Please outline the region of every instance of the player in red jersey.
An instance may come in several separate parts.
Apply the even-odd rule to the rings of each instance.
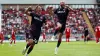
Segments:
[[[0,39],[1,39],[0,43],[3,44],[4,39],[4,35],[2,31],[0,33]]]
[[[10,44],[12,47],[12,43],[14,40],[14,46],[16,44],[16,40],[15,33],[15,29],[16,28],[12,27],[12,31],[11,40]]]
[[[97,26],[95,30],[96,35],[95,33],[96,39],[96,43],[100,42],[99,41],[100,35],[100,26]]]
[[[65,35],[66,33],[66,42],[69,42],[70,35],[71,31],[69,26],[66,26]]]

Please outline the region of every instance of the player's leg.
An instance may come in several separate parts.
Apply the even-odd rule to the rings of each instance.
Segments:
[[[10,44],[12,47],[13,38],[11,38]]]
[[[66,35],[66,43],[68,39]]]
[[[53,41],[59,31],[59,28],[57,28],[54,33],[51,39]]]
[[[69,38],[71,37],[68,37],[68,42],[70,42]]]
[[[86,42],[86,35],[84,35],[84,42]]]
[[[1,39],[1,44],[3,44],[4,38]]]
[[[59,22],[57,22],[57,26],[53,36],[52,36],[51,40],[55,40],[53,39],[55,38],[57,33],[58,33],[62,26]]]
[[[44,40],[46,43],[46,35],[45,33]]]
[[[97,36],[96,39],[96,44],[98,41],[97,40]]]
[[[59,33],[58,41],[57,46],[58,49],[60,45],[61,44],[61,40],[63,35],[62,33]]]
[[[42,42],[46,42],[45,36],[44,38],[43,36]]]
[[[14,37],[14,45],[16,45],[16,39]]]
[[[44,39],[45,36],[43,34],[42,38],[43,36],[42,42],[44,42],[45,38]]]
[[[33,48],[32,47],[34,44],[33,39],[29,39],[28,42],[25,47],[23,51],[22,52],[23,56],[25,54],[28,49],[27,55],[30,53]]]
[[[30,46],[27,52],[26,56],[28,56],[31,52],[33,49],[35,45],[35,41],[31,39],[29,40]],[[28,48],[28,46],[25,47]]]
[[[56,28],[55,33],[54,31],[54,36],[56,36],[57,32],[58,34],[59,28]]]
[[[44,42],[46,42],[46,34],[44,37]]]
[[[99,38],[97,36],[96,38],[96,43],[100,42],[99,41]]]
[[[45,41],[46,43],[46,39],[45,37]]]
[[[65,29],[65,24],[62,24],[60,31],[59,29],[59,34],[58,39],[59,37],[56,48],[55,49],[55,54],[57,54],[59,46],[60,46],[62,39],[63,33]]]
[[[86,42],[88,42],[88,34],[86,37]]]
[[[1,43],[1,37],[0,39],[0,45]]]
[[[98,37],[98,43],[100,43],[100,39],[99,41],[100,37]]]
[[[32,42],[30,42],[31,44],[26,55],[27,56],[29,55],[27,54],[31,54],[30,53],[33,49],[36,43],[37,45],[38,43],[38,42],[40,35],[36,35],[38,36],[34,36],[33,40],[28,40]]]
[[[59,33],[57,45],[55,49],[55,54],[57,54],[59,46],[60,46],[62,39],[62,35],[64,34],[60,33]]]

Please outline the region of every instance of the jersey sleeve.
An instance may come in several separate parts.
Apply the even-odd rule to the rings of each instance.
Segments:
[[[68,15],[69,11],[69,9],[64,10],[66,11],[66,17]]]
[[[43,23],[46,23],[46,18],[47,17],[43,16]]]
[[[33,18],[34,14],[35,13],[30,13],[30,17],[31,15]]]
[[[54,14],[57,14],[57,9],[55,9],[54,12]]]

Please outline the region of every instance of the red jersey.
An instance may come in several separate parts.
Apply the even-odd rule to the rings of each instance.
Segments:
[[[70,28],[66,28],[66,32],[65,30],[66,36],[68,36],[70,37]]]
[[[4,39],[4,36],[2,31],[0,34],[0,39]]]
[[[12,38],[15,38],[15,32],[13,28],[12,31]]]
[[[100,37],[100,26],[97,26],[95,30],[96,34],[96,37]]]

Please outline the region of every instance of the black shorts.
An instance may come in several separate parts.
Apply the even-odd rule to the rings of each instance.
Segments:
[[[27,39],[33,39],[36,45],[37,43],[38,45],[38,41],[40,36],[41,30],[38,30],[32,26],[29,32],[29,38]]]
[[[29,37],[29,33],[26,33],[26,39],[30,38]]]
[[[59,22],[62,26],[60,30],[58,31],[61,33],[63,33],[65,30],[66,23]]]
[[[88,34],[84,34],[85,38],[89,35]]]

